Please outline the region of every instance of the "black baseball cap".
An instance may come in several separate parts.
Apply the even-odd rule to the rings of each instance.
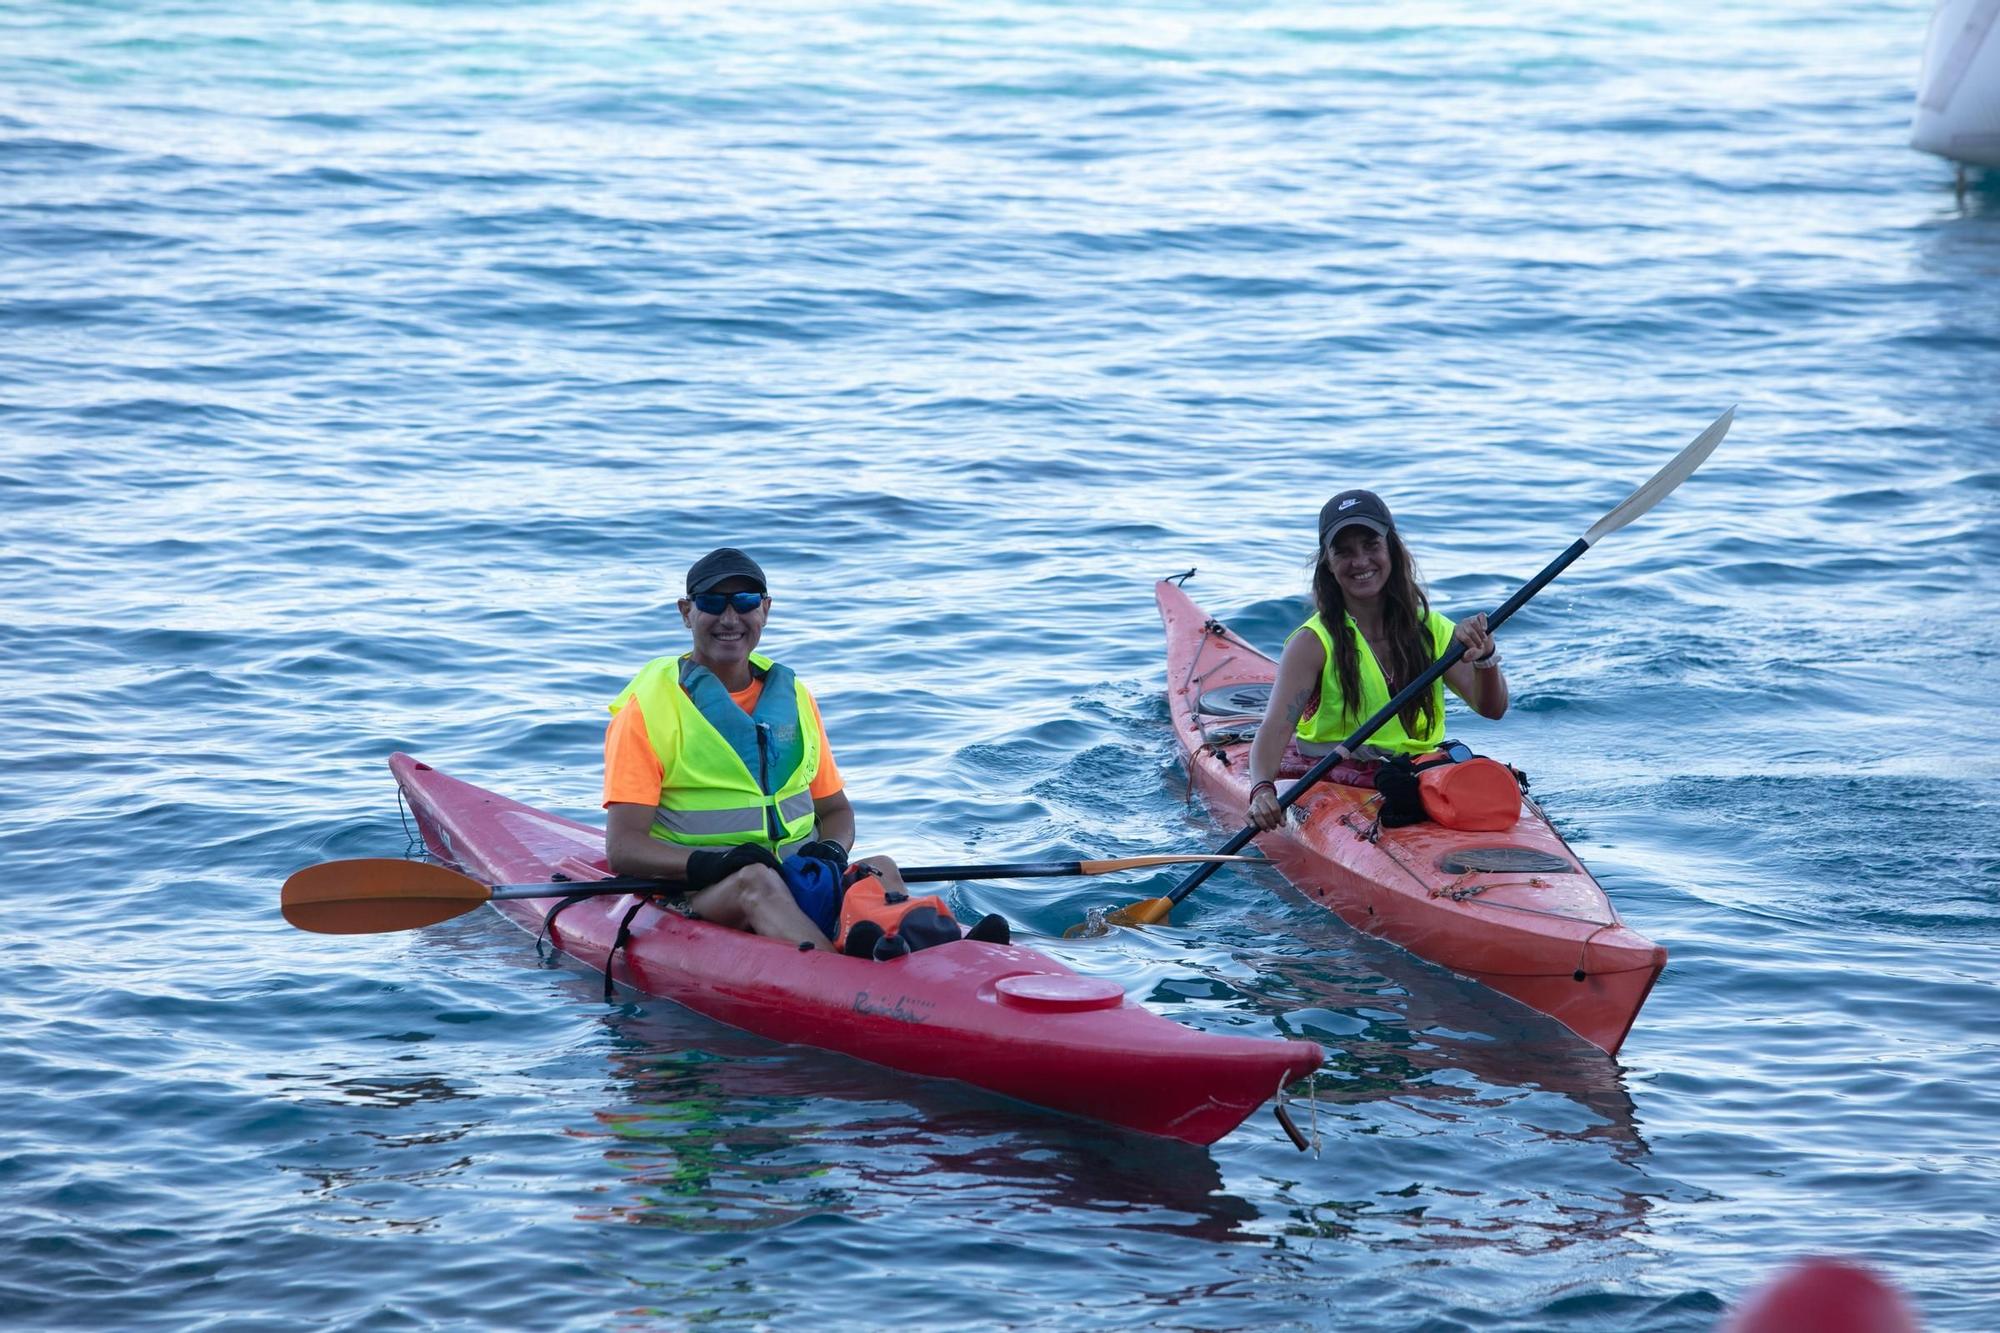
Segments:
[[[746,578],[754,582],[758,591],[768,594],[768,585],[762,570],[749,556],[737,548],[723,547],[712,551],[695,562],[687,571],[687,595],[694,596],[710,591],[717,585],[731,578]]]
[[[1319,520],[1320,539],[1322,546],[1345,526],[1360,525],[1386,538],[1395,530],[1394,521],[1385,503],[1372,491],[1357,489],[1342,492],[1328,501],[1321,510]]]

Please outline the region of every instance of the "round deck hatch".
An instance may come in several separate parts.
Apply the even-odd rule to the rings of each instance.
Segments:
[[[1577,867],[1566,858],[1537,849],[1513,846],[1464,849],[1450,853],[1440,859],[1439,866],[1448,873],[1484,872],[1495,873],[1577,873]]]
[[[1253,715],[1261,717],[1266,710],[1272,689],[1271,682],[1251,682],[1207,690],[1198,698],[1198,712],[1219,716]]]
[[[1125,996],[1124,988],[1115,982],[1066,973],[1011,975],[996,982],[995,989],[1002,1003],[1018,1008],[1039,1011],[1078,1011],[1114,1008],[1122,1004]]]

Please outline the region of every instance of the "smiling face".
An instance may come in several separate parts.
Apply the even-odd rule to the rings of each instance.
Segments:
[[[1354,523],[1337,530],[1323,551],[1323,557],[1350,611],[1357,605],[1366,607],[1379,600],[1388,586],[1393,570],[1393,560],[1387,539],[1370,529]]]
[[[702,610],[693,598],[682,597],[677,605],[693,637],[693,655],[696,662],[712,671],[727,684],[747,675],[747,663],[761,636],[769,611],[769,598],[764,596],[755,608],[746,613],[729,604],[716,614]],[[761,593],[757,583],[746,577],[732,577],[707,590],[712,594]]]

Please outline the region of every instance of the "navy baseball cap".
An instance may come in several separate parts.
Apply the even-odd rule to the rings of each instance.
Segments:
[[[717,585],[731,578],[745,578],[754,582],[758,591],[768,594],[768,585],[762,570],[747,554],[735,548],[723,547],[712,551],[695,562],[689,569],[687,575],[687,595],[694,596],[710,591]]]

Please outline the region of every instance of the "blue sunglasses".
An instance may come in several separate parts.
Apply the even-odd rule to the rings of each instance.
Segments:
[[[766,594],[758,592],[743,591],[728,594],[718,593],[705,593],[693,595],[692,601],[697,609],[708,615],[720,615],[728,608],[733,608],[740,614],[746,615],[758,609],[765,602]]]

